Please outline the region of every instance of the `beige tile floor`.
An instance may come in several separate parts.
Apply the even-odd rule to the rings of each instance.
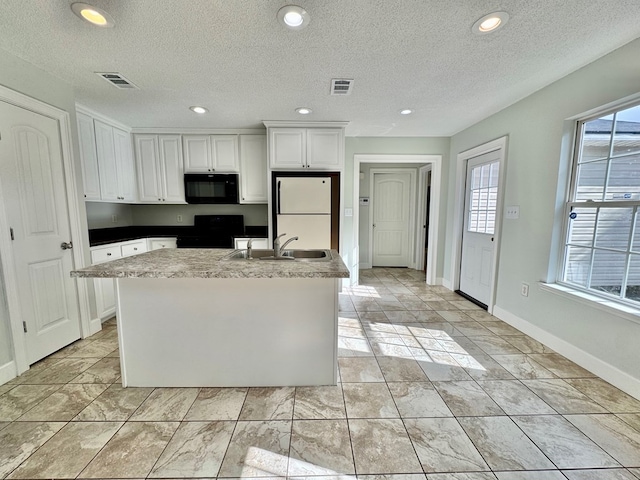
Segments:
[[[290,388],[120,388],[116,324],[110,320],[99,334],[77,342],[34,365],[28,373],[0,387],[0,478],[33,479],[68,478],[205,478],[272,477],[387,480],[611,480],[640,478],[640,402],[442,287],[427,287],[420,272],[402,269],[375,269],[362,272],[361,285],[340,295],[339,368],[341,383],[337,386]]]

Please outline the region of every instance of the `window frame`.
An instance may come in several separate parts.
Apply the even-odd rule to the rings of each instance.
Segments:
[[[631,250],[637,224],[640,220],[640,200],[606,200],[606,191],[611,169],[611,159],[625,156],[623,155],[613,156],[616,120],[615,116],[612,124],[608,156],[602,159],[607,160],[607,170],[604,178],[602,199],[598,201],[588,200],[576,200],[578,185],[579,160],[582,154],[585,126],[591,121],[640,106],[640,101],[636,99],[611,106],[575,120],[573,131],[574,137],[572,144],[573,148],[570,154],[570,161],[567,191],[562,210],[562,233],[558,263],[556,284],[566,288],[576,290],[621,305],[635,309],[640,312],[640,300],[630,300],[621,296],[625,295],[632,255],[639,255]],[[630,231],[626,250],[597,247],[596,239],[599,213],[602,208],[628,208],[632,210]],[[590,288],[595,253],[599,250],[626,254],[624,276],[621,283],[621,295],[616,295]],[[573,208],[596,208],[593,234],[589,245],[579,245],[570,243],[571,224],[570,213]],[[568,265],[567,256],[570,245],[591,249],[587,282],[588,287],[565,281],[566,270]]]

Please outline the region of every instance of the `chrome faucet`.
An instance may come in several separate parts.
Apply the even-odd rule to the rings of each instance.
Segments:
[[[251,259],[252,257],[252,244],[253,238],[249,238],[247,244],[247,252],[246,257],[247,259]]]
[[[286,233],[284,233],[280,235],[274,240],[273,246],[274,244],[274,257],[278,258],[282,256],[282,252],[287,245],[291,242],[299,239],[298,238],[297,236],[289,238],[283,245],[280,245],[280,238],[286,235]]]

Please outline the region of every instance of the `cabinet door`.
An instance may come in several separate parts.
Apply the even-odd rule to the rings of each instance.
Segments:
[[[185,203],[184,184],[184,174],[182,152],[181,135],[160,135],[158,139],[160,167],[160,179],[162,194],[163,202]]]
[[[77,118],[82,169],[83,176],[84,198],[87,200],[100,200],[100,183],[97,154],[96,149],[95,132],[93,119],[87,115],[81,113],[77,113]]]
[[[96,304],[98,316],[101,320],[107,319],[115,315],[116,307],[115,282],[114,278],[107,278],[103,279],[94,279],[94,283],[96,298]]]
[[[211,135],[211,147],[212,169],[217,172],[239,172],[238,149],[238,135]]]
[[[113,131],[115,155],[116,159],[116,170],[118,181],[118,201],[135,202],[137,199],[136,189],[135,168],[134,162],[132,157],[131,138],[130,133],[114,128]]]
[[[240,203],[268,203],[267,192],[267,159],[266,136],[262,135],[240,135]]]
[[[184,135],[182,138],[183,143],[184,165],[184,172],[189,173],[208,172],[212,171],[212,167],[210,139],[210,135]]]
[[[100,176],[100,188],[102,200],[117,201],[119,196],[118,185],[117,170],[113,132],[113,127],[94,119],[96,142],[96,147]]]
[[[344,155],[343,150],[343,133],[342,129],[337,129],[326,128],[322,129],[307,129],[307,166],[311,169],[339,169],[344,163],[343,159]]]
[[[306,164],[306,140],[305,129],[301,128],[275,128],[270,130],[270,164],[272,168],[305,168]]]
[[[153,251],[154,250],[168,248],[177,248],[177,242],[176,238],[155,238],[148,241],[150,245],[149,250]]]
[[[158,140],[157,135],[135,135],[135,153],[138,176],[139,195],[141,202],[150,202],[157,203],[162,201],[162,198],[159,179],[160,175],[158,157]]]

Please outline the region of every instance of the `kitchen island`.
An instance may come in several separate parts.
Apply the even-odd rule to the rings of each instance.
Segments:
[[[328,261],[268,260],[234,260],[224,259],[234,250],[214,249],[163,249],[113,261],[72,272],[72,276],[82,278],[115,278],[118,299],[117,320],[123,386],[180,387],[287,386],[336,384],[337,379],[337,323],[339,279],[349,277],[349,272],[336,251],[332,249]]]

